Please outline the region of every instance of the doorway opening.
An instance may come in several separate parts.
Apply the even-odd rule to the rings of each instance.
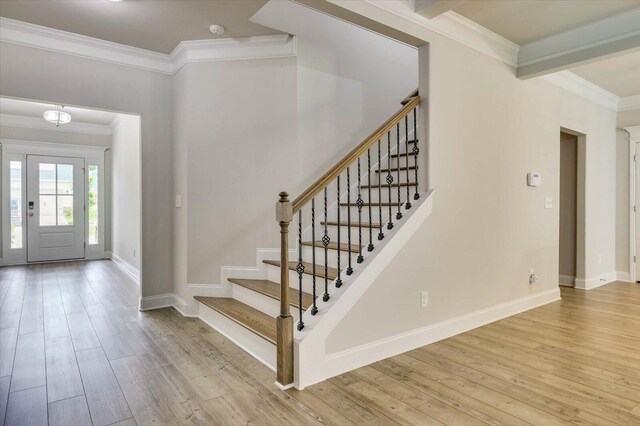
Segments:
[[[573,287],[584,281],[585,274],[584,269],[584,172],[585,161],[584,148],[585,136],[576,132],[561,128],[560,135],[559,199],[559,284]]]
[[[64,111],[72,116],[69,123],[52,123],[43,117],[45,111],[60,109],[59,104],[2,97],[0,101],[0,142],[2,146],[1,177],[2,218],[0,225],[2,232],[2,249],[0,257],[3,265],[74,260],[111,258],[139,280],[141,223],[140,206],[140,116],[136,115],[81,107],[64,106]]]

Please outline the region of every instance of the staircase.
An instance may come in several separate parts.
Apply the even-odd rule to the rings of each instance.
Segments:
[[[331,302],[346,291],[353,278],[358,276],[376,254],[376,248],[402,225],[420,198],[418,172],[419,141],[417,137],[419,96],[417,89],[401,102],[402,108],[291,203],[284,191],[275,207],[281,233],[281,245],[278,255],[271,259],[263,259],[256,277],[228,277],[231,288],[231,297],[194,297],[199,303],[199,314],[201,318],[262,362],[277,371],[277,384],[288,388],[294,381],[294,339],[299,342],[314,325],[306,326],[330,311]],[[289,251],[290,242],[295,251]]]

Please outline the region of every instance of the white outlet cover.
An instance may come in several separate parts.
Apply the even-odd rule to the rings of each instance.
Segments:
[[[552,197],[545,197],[545,209],[552,209],[553,207],[553,201]]]
[[[422,291],[421,294],[421,307],[425,307],[428,306],[428,292],[426,291]]]

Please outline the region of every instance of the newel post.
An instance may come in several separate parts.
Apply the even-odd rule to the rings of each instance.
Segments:
[[[293,218],[292,203],[289,201],[287,192],[281,192],[279,201],[276,204],[276,220],[280,223],[281,245],[280,266],[281,270],[280,277],[280,314],[277,319],[277,382],[282,386],[287,386],[293,383],[293,318],[290,313],[288,292],[289,292],[288,249],[288,231],[289,225]]]

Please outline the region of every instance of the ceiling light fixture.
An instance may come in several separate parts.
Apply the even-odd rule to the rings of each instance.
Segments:
[[[224,27],[220,25],[215,24],[210,26],[210,31],[215,35],[221,35],[224,33],[225,29]]]
[[[43,113],[43,118],[47,121],[56,125],[56,127],[71,122],[71,118],[70,114],[64,111],[64,106],[56,105],[56,110],[49,110]]]
[[[111,2],[120,2],[123,0],[108,0]]]

